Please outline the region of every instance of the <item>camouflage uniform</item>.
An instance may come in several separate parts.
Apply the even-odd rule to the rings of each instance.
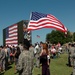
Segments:
[[[34,47],[30,47],[29,49],[31,56],[32,61],[33,59],[32,64],[34,64]],[[34,67],[34,66],[33,65],[33,67]]]
[[[73,57],[74,51],[74,47],[70,47],[69,49],[70,57],[71,66],[73,66]]]
[[[32,58],[34,58],[34,47],[30,47],[29,50],[31,54]]]
[[[75,49],[74,47],[74,52],[72,57],[73,61],[73,75],[75,75]]]
[[[40,48],[36,48],[35,60],[35,65],[36,67],[40,67],[40,58],[39,60],[40,56]]]
[[[19,71],[19,75],[32,75],[33,63],[32,64],[33,61],[31,57],[31,55],[29,51],[25,50],[20,54],[18,62],[17,69]]]
[[[75,75],[75,46],[74,48],[73,46],[69,48],[70,57],[71,65],[73,68],[73,74],[71,75]]]
[[[6,54],[4,49],[2,49],[0,55],[0,63],[3,71],[4,69],[5,71],[5,56]]]
[[[74,61],[73,70],[73,75],[75,75],[75,59],[72,61]]]

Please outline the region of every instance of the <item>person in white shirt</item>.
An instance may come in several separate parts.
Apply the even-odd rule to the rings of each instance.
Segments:
[[[52,46],[51,51],[52,58],[54,58],[56,55],[56,50],[54,46]]]

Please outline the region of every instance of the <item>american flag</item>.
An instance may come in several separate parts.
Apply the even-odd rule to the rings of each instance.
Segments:
[[[18,26],[19,25],[15,24],[11,26],[6,28],[6,35],[5,44],[9,46],[13,45],[11,46],[17,46],[18,44]]]
[[[37,34],[37,38],[40,38],[39,34],[38,36]]]
[[[29,24],[28,25],[28,30],[35,30],[43,28],[54,28],[58,30],[60,30],[64,32],[67,32],[67,28],[54,16],[50,14],[45,14],[36,12],[32,12]]]

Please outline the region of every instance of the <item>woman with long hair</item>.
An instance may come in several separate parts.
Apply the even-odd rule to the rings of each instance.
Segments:
[[[43,43],[43,48],[40,54],[40,62],[42,65],[42,75],[50,75],[49,65],[50,63],[49,54],[48,49],[48,45],[45,43]]]

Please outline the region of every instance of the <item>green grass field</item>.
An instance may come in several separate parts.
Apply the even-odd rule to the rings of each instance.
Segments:
[[[51,59],[50,68],[51,75],[70,75],[72,71],[72,67],[69,67],[65,64],[67,64],[67,54],[65,53],[66,54],[61,54],[60,57],[53,59]],[[19,74],[14,74],[14,64],[12,65],[10,65],[10,69],[8,70],[3,74],[0,75],[17,75]],[[37,75],[40,74],[41,75],[41,66],[40,69],[36,68],[33,69],[33,75]]]

